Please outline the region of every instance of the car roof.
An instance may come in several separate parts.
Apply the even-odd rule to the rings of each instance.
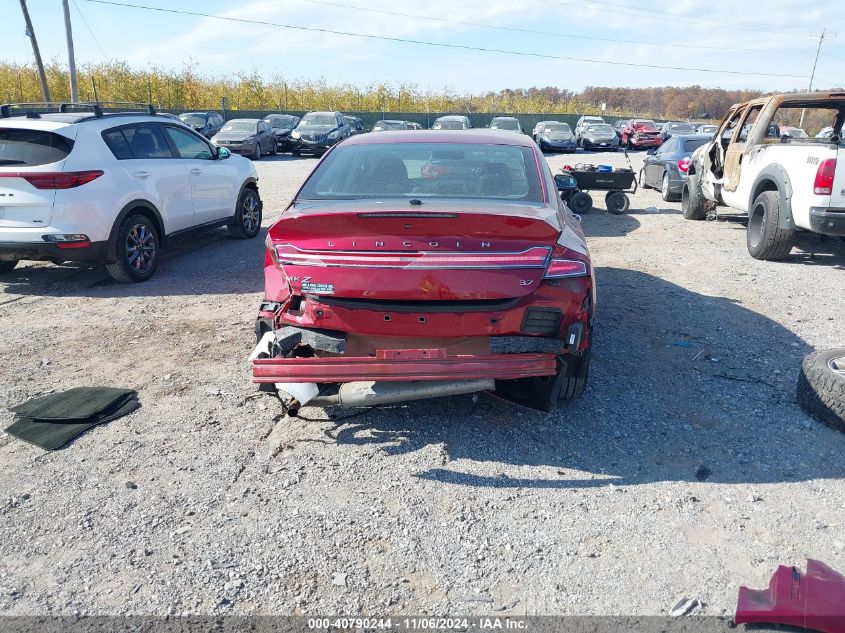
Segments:
[[[502,132],[486,129],[471,129],[469,130],[451,130],[391,131],[369,135],[356,135],[344,141],[341,146],[398,143],[427,143],[498,144],[525,147],[531,147],[535,144],[528,135],[516,135],[511,132]]]
[[[231,119],[225,123],[240,122],[252,122],[256,123],[263,120],[264,119],[250,118],[239,118],[235,119]]]
[[[467,115],[446,115],[439,117],[435,120],[462,120],[467,119]]]
[[[517,117],[513,116],[497,116],[492,119],[493,120],[518,120]]]

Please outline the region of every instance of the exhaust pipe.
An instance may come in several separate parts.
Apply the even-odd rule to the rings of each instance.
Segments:
[[[313,406],[338,406],[343,408],[364,407],[386,404],[393,404],[408,401],[465,394],[495,389],[494,379],[476,379],[474,380],[386,382],[367,381],[343,383],[336,395],[315,397],[310,401]]]

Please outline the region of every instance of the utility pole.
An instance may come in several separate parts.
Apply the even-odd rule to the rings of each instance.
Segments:
[[[78,101],[78,94],[73,42],[69,5],[67,0],[62,0],[63,5],[64,17],[66,31],[69,65],[70,86],[71,94],[71,101],[75,103]]]
[[[21,7],[26,25],[26,34],[30,39],[41,85],[42,93],[45,102],[50,102],[50,95],[45,72],[33,26],[27,9],[26,0],[20,0]]]
[[[824,28],[819,37],[819,41],[812,69],[808,88],[808,92],[812,92],[812,88],[817,64],[820,51],[823,41],[825,37],[825,30]],[[805,113],[805,109],[802,107],[801,115],[799,123],[799,127],[802,127]]]

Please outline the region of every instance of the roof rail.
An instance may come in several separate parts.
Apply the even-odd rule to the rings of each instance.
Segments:
[[[148,114],[155,115],[156,111],[152,104],[119,101],[73,102],[44,102],[10,103],[0,105],[0,118],[10,118],[14,113],[30,115],[53,112],[66,113],[85,111],[92,112],[95,117],[99,118],[103,116],[103,108],[113,110],[126,111],[132,108],[141,110]]]

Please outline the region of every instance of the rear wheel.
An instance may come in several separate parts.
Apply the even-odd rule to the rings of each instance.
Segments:
[[[591,197],[587,192],[579,191],[572,195],[570,200],[572,209],[575,213],[582,214],[588,213],[593,208],[593,201]]]
[[[118,230],[115,247],[116,261],[105,265],[107,272],[114,280],[123,283],[132,283],[144,281],[150,278],[156,269],[159,260],[160,248],[160,241],[157,228],[145,215],[129,215],[123,222]]]
[[[567,374],[562,378],[560,391],[557,399],[567,401],[574,400],[582,395],[586,387],[589,370],[590,360],[590,348],[588,348],[582,357],[574,357],[565,370]]]
[[[647,181],[645,177],[645,172],[644,168],[640,170],[638,179],[640,187],[643,189],[647,189],[651,188]]]
[[[790,252],[795,240],[795,229],[783,229],[779,227],[781,213],[779,196],[777,191],[765,191],[758,195],[750,210],[747,229],[747,245],[749,253],[757,260],[776,260],[785,258]]]
[[[10,272],[18,265],[18,260],[4,260],[0,262],[0,274],[5,274]]]
[[[676,200],[676,194],[672,193],[670,189],[670,182],[668,172],[664,172],[661,184],[661,196],[664,201],[672,201]]]
[[[276,155],[277,151],[277,141],[274,139],[270,146],[269,155],[272,156]]]
[[[607,193],[606,200],[605,198],[607,209],[610,213],[617,214],[621,214],[628,210],[631,201],[625,193],[617,191]]]
[[[684,219],[695,220],[702,220],[706,219],[705,199],[701,190],[700,181],[696,178],[688,178],[682,187],[681,206]]]
[[[231,236],[240,239],[247,239],[255,237],[260,231],[262,216],[262,204],[258,192],[254,189],[249,187],[244,190],[240,196],[233,221],[228,227]]]

